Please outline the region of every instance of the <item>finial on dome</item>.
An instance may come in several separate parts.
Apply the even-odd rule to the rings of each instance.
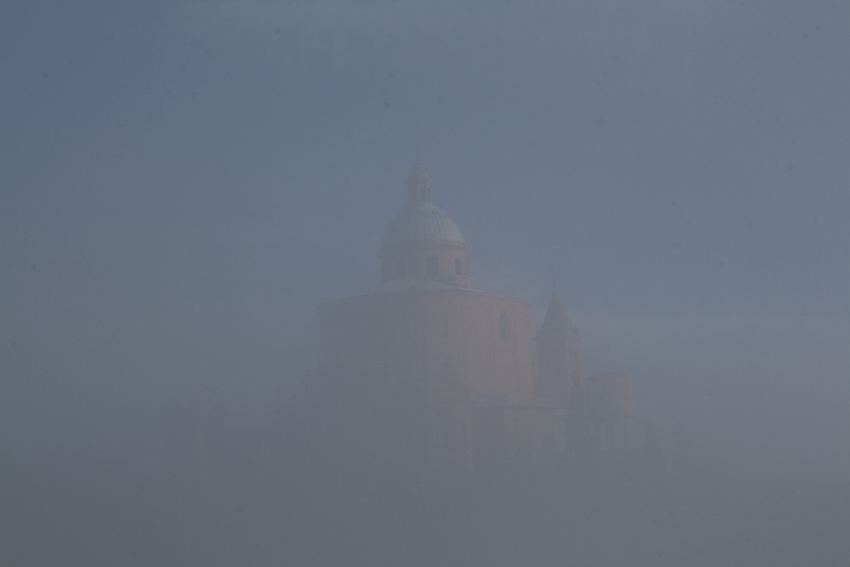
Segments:
[[[432,181],[424,166],[420,161],[417,149],[417,161],[413,166],[408,176],[407,184],[408,192],[408,199],[409,203],[432,203]]]

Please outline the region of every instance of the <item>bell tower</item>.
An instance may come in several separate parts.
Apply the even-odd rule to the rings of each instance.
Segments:
[[[576,329],[569,320],[558,296],[557,289],[553,289],[552,297],[543,323],[537,330],[535,338],[538,354],[538,374],[535,385],[536,396],[561,402],[571,411],[579,412],[583,406],[583,391],[579,358],[579,336]]]

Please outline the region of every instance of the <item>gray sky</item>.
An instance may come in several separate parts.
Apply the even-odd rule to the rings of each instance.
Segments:
[[[656,415],[661,425],[687,419],[717,454],[749,455],[741,475],[809,459],[812,478],[839,481],[850,469],[850,293],[850,105],[850,9],[845,2],[620,2],[513,2],[96,3],[4,2],[0,8],[0,322],[1,428],[8,439],[31,433],[85,437],[141,452],[162,403],[201,391],[230,405],[246,424],[265,415],[280,386],[287,395],[314,360],[318,339],[316,305],[379,281],[378,249],[383,230],[403,204],[405,176],[419,151],[435,182],[435,200],[461,226],[480,287],[530,300],[540,321],[555,276],[571,317],[582,333],[584,374],[613,369],[634,375],[640,415]]]

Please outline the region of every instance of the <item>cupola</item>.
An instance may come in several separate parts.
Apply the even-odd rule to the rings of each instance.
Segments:
[[[466,250],[461,232],[453,220],[433,203],[433,186],[429,173],[418,159],[408,175],[407,184],[408,203],[406,207],[394,218],[385,231],[379,256],[382,264],[382,280],[387,281],[402,278],[419,278],[444,281],[465,287],[474,287],[474,280],[466,276]]]

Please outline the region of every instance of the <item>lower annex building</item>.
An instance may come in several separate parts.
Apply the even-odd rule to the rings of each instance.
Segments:
[[[405,460],[436,472],[483,471],[508,472],[522,466],[556,470],[583,459],[615,454],[625,441],[618,425],[632,413],[631,382],[627,375],[607,373],[582,380],[579,356],[579,337],[554,290],[544,321],[536,331],[536,376],[531,331],[531,305],[526,301],[482,291],[467,271],[466,247],[458,225],[433,203],[433,181],[418,160],[407,178],[407,205],[385,229],[380,252],[382,282],[374,288],[319,305],[321,340],[318,365],[307,384],[306,399],[327,428],[328,438],[365,460],[382,459]]]

